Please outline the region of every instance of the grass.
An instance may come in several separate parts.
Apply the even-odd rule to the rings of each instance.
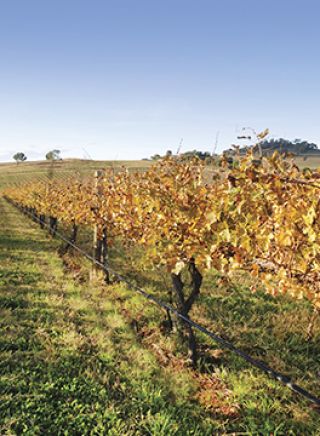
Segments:
[[[76,264],[85,270],[90,266],[80,258],[73,257],[74,265],[68,273],[57,253],[60,242],[48,239],[45,233],[2,200],[0,214],[0,307],[1,313],[0,356],[0,434],[117,434],[203,435],[236,433],[245,435],[266,434],[318,435],[319,414],[305,401],[230,353],[218,348],[201,336],[202,370],[195,372],[188,368],[175,337],[158,328],[165,316],[154,305],[147,305],[145,300],[119,283],[104,288],[98,283],[89,285],[83,276],[71,276]],[[304,331],[310,308],[285,299],[276,300],[259,293],[253,295],[243,286],[234,288],[217,286],[218,277],[212,273],[206,276],[202,295],[193,312],[194,318],[233,341],[244,350],[272,365],[275,369],[292,372],[298,382],[317,393],[319,384],[317,379],[320,325],[316,325],[314,341],[307,344]],[[165,284],[156,272],[131,273],[138,254],[113,252],[113,264],[144,286],[160,295]]]
[[[225,285],[219,285],[220,277],[212,271],[205,276],[201,295],[192,313],[192,318],[221,336],[229,340],[256,359],[263,361],[276,370],[292,377],[293,381],[317,395],[319,393],[320,318],[315,322],[313,340],[307,341],[307,328],[313,310],[308,302],[296,301],[285,297],[273,298],[260,291],[254,294],[250,293],[248,279],[240,276],[232,283]],[[220,349],[215,343],[209,343],[207,337],[198,334],[201,353],[201,376],[214,373],[223,381],[232,394],[234,404],[239,405],[240,410],[234,422],[231,418],[224,430],[231,431],[242,431],[246,434],[267,434],[274,432],[280,434],[318,434],[319,412],[313,409],[308,402],[277,382],[272,380],[229,351]],[[115,302],[125,308],[129,319],[136,320],[142,333],[142,343],[148,344],[158,352],[158,359],[165,364],[163,355],[169,355],[172,359],[171,351],[176,355],[180,348],[164,339],[158,332],[160,311],[152,306],[147,307],[143,298],[125,289],[114,293]],[[137,251],[128,249],[121,253],[117,248],[111,257],[111,266],[163,299],[168,300],[166,289],[171,285],[164,271],[141,271],[142,263]],[[204,407],[212,410],[212,399],[210,387],[204,385],[200,376],[202,387],[198,393]]]
[[[311,156],[299,156],[295,158],[295,161],[297,165],[301,168],[303,168],[307,167],[313,169],[320,168],[320,156],[315,156],[309,155]]]
[[[319,435],[319,413],[305,400],[250,366],[232,353],[221,349],[200,334],[201,365],[199,371],[193,372],[187,367],[181,344],[164,328],[166,315],[120,283],[103,288],[100,283],[88,283],[90,265],[78,256],[58,256],[59,241],[49,239],[44,232],[1,199],[0,208],[0,434],[87,434],[134,435],[138,434],[181,435],[189,434],[286,435]],[[260,292],[252,294],[244,276],[230,284],[221,286],[219,276],[212,272],[205,276],[201,295],[192,313],[193,318],[275,369],[291,376],[300,385],[319,396],[320,320],[316,322],[313,340],[307,342],[306,333],[312,308],[305,302],[296,302],[284,297],[275,299]],[[115,246],[111,253],[112,266],[152,292],[166,300],[170,283],[164,271],[143,270],[144,264],[138,251]],[[49,171],[44,163],[0,166],[0,184],[37,176],[35,169],[44,175]],[[58,171],[92,172],[99,163],[64,162]],[[88,250],[90,246],[91,236],[89,229],[81,229],[79,243]]]
[[[114,303],[112,296],[102,295],[99,287],[78,284],[65,274],[62,261],[57,254],[58,242],[46,239],[46,235],[1,199],[0,210],[0,256],[1,260],[0,277],[0,388],[0,433],[4,435],[20,434],[37,435],[47,435],[70,434],[74,435],[97,434],[123,435],[150,434],[210,434],[223,426],[225,415],[222,410],[215,415],[204,409],[194,396],[198,386],[187,369],[182,369],[179,373],[159,365],[154,353],[140,343],[126,318]],[[113,292],[121,291],[123,285],[117,285]],[[33,244],[28,248],[27,242],[31,239]]]
[[[25,162],[17,164],[15,163],[0,163],[0,188],[5,187],[13,183],[19,183],[34,180],[45,179],[51,174],[56,177],[65,178],[79,174],[84,176],[93,174],[95,170],[97,170],[110,167],[117,168],[125,167],[133,171],[142,171],[148,168],[153,162],[138,160],[116,161],[102,161],[79,159],[67,159],[62,161],[55,161],[53,164],[48,161],[43,161]]]

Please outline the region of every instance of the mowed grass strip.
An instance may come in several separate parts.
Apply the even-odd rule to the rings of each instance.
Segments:
[[[265,363],[275,370],[291,377],[293,381],[320,398],[320,317],[315,320],[313,330],[313,337],[308,339],[308,324],[313,315],[313,308],[309,302],[284,296],[273,297],[264,293],[261,289],[254,293],[249,289],[252,282],[246,274],[240,274],[227,284],[216,271],[209,271],[205,276],[200,296],[191,313],[192,319],[231,342],[240,349],[255,358]],[[320,419],[319,410],[303,397],[292,392],[289,388],[274,380],[233,353],[210,341],[209,337],[197,332],[197,336],[200,343],[200,362],[202,374],[214,375],[227,386],[233,397],[233,404],[240,406],[236,420],[229,419],[225,426],[226,431],[244,432],[244,434],[301,434],[320,435]],[[118,271],[163,300],[169,301],[170,278],[166,271],[143,268],[144,255],[135,248],[121,251],[119,246],[111,249],[111,266]],[[175,356],[177,352],[176,345],[163,340],[163,336],[159,332],[159,309],[147,305],[144,298],[131,291],[123,289],[117,291],[113,298],[129,313],[131,318],[139,321],[141,332],[154,330],[151,346],[159,348],[159,344],[169,353],[173,348]],[[205,407],[211,407],[211,390],[201,387],[199,395]],[[184,280],[188,284],[188,276]]]
[[[211,348],[215,363],[207,366],[205,358],[203,373],[195,373],[183,365],[183,355],[179,356],[174,337],[160,332],[159,325],[164,316],[156,306],[146,304],[146,300],[119,283],[103,288],[99,285],[75,282],[72,278],[72,271],[66,273],[62,260],[57,253],[61,242],[51,239],[31,221],[3,200],[0,203],[0,434],[139,435],[198,435],[227,434],[248,435],[263,434],[319,435],[319,414],[311,408],[310,404],[231,354],[215,348],[214,344],[206,345],[208,339],[199,337],[207,351]],[[288,341],[292,329],[288,320],[293,320],[300,343],[306,343],[303,331],[299,326],[299,304],[271,299],[262,295],[254,296],[240,288],[236,291],[222,288],[211,291],[217,279],[209,274],[205,280],[203,294],[192,315],[202,323],[230,338],[246,351],[271,363],[276,369],[287,370],[290,365],[290,352],[292,348]],[[307,352],[301,348],[292,350],[298,353],[292,360],[293,368],[299,367],[298,380],[304,385],[312,373],[313,382],[308,386],[317,394],[316,358],[319,328],[317,323],[316,335]],[[157,294],[163,284],[146,280],[140,272],[141,284]],[[276,319],[278,312],[283,322],[270,325],[270,320]],[[89,266],[80,258],[74,257],[86,270]],[[304,305],[302,325],[306,324],[307,310]],[[128,268],[128,255],[122,258]],[[302,376],[305,364],[307,380]]]
[[[58,243],[47,238],[45,233],[4,201],[0,201],[0,434],[56,435],[61,434],[75,435],[96,434],[124,435],[149,434],[210,434],[218,428],[223,428],[223,416],[214,416],[200,407],[192,397],[197,385],[184,374],[169,377],[159,366],[153,354],[138,343],[130,326],[109,299],[99,296],[100,290],[78,285],[64,274],[62,262],[56,253]]]

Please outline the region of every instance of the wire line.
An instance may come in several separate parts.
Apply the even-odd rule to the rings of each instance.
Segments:
[[[289,377],[271,368],[265,363],[254,358],[235,346],[229,341],[210,331],[205,327],[182,314],[176,309],[167,303],[159,299],[132,282],[109,266],[104,265],[74,243],[66,238],[61,233],[56,231],[55,236],[67,243],[86,258],[106,272],[110,272],[121,281],[127,284],[129,288],[142,295],[150,301],[170,312],[174,314],[188,324],[204,334],[222,346],[236,354],[255,367],[266,373],[271,377],[279,381],[294,392],[303,396],[318,406],[320,406],[320,398],[317,397],[303,388],[294,383],[292,383]],[[40,223],[40,219],[32,213],[23,209],[8,198],[4,197],[8,202],[35,220],[36,222]],[[42,223],[42,225],[50,229],[49,223]]]

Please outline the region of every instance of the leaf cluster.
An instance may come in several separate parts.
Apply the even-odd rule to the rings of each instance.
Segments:
[[[302,171],[292,162],[285,161],[278,153],[258,159],[250,152],[237,165],[230,166],[228,161],[223,161],[221,169],[208,184],[203,182],[204,164],[198,158],[185,162],[178,161],[169,156],[155,164],[147,172],[134,174],[124,169],[117,173],[108,169],[96,180],[80,181],[76,178],[58,184],[39,182],[7,190],[6,195],[21,205],[34,208],[39,214],[54,216],[63,222],[81,225],[97,225],[101,237],[103,228],[107,228],[109,235],[121,237],[124,244],[138,244],[144,248],[146,262],[155,267],[163,264],[170,272],[178,273],[193,258],[200,270],[213,268],[229,276],[239,270],[247,270],[258,284],[263,283],[266,290],[274,295],[285,292],[296,298],[307,298],[320,309],[320,175],[318,171]]]

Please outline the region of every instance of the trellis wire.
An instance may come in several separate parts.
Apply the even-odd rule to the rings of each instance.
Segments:
[[[67,243],[77,251],[93,263],[100,267],[104,271],[112,273],[117,279],[127,284],[129,288],[142,295],[149,300],[167,311],[171,312],[197,330],[201,332],[222,346],[226,348],[242,358],[253,366],[259,369],[286,386],[294,392],[303,396],[316,405],[320,407],[320,398],[317,397],[303,388],[294,383],[292,383],[289,377],[271,368],[266,364],[252,357],[238,348],[234,346],[231,342],[224,339],[218,335],[210,331],[203,326],[180,313],[180,312],[170,305],[164,302],[135,284],[109,266],[104,265],[74,243],[63,236],[60,232],[56,232],[55,236]],[[21,211],[32,218],[37,222],[40,223],[39,218],[31,212],[24,210],[18,205],[10,200],[9,198],[5,197],[8,202],[16,207]],[[43,223],[46,228],[50,229],[50,227],[47,223]]]

